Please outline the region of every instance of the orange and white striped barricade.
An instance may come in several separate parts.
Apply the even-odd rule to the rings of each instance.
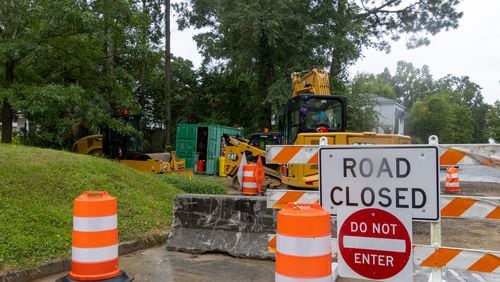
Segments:
[[[286,190],[274,189],[266,191],[267,201],[267,208],[280,209],[284,208],[289,202],[308,203],[320,203],[320,197],[318,191],[310,191],[290,190]]]
[[[491,273],[500,274],[500,252],[492,251],[476,250],[428,246],[416,245],[414,248],[414,263],[420,267],[447,268],[477,272]]]
[[[72,249],[71,270],[64,281],[132,281],[125,272],[121,271],[118,266],[118,240],[117,217],[117,202],[116,198],[103,191],[87,191],[78,196],[74,201],[73,231],[72,234]]]
[[[459,184],[458,169],[454,166],[450,167],[449,167],[445,170],[447,171],[447,175],[445,179],[445,192],[452,193],[460,192],[460,186]]]
[[[500,208],[498,205],[499,197],[481,197],[449,196],[441,196],[441,213],[442,217],[457,218],[483,219],[490,220],[500,220]]]
[[[276,258],[275,281],[332,281],[331,235],[330,226],[331,228],[330,214],[318,204],[289,203],[286,207],[278,212],[277,221]]]
[[[440,164],[443,166],[470,165],[476,164],[500,168],[500,144],[439,144],[438,146],[440,157]]]
[[[258,193],[258,189],[257,182],[255,177],[255,173],[257,168],[257,165],[253,163],[249,163],[243,166],[243,178],[241,186],[242,194],[247,195],[257,195]]]

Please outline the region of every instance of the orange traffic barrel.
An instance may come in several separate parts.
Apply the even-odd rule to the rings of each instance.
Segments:
[[[242,194],[247,195],[256,195],[258,194],[258,190],[257,183],[255,176],[255,172],[257,168],[257,165],[253,163],[249,163],[243,166],[243,177],[241,186],[242,188]]]
[[[117,199],[106,192],[98,191],[87,191],[78,196],[74,201],[73,231],[72,234],[72,248],[71,271],[64,281],[132,281],[118,266],[118,240],[117,217]]]
[[[458,168],[451,166],[446,169],[447,173],[447,175],[445,181],[445,192],[452,192],[450,193],[460,192],[459,180],[458,173]]]
[[[276,258],[275,281],[332,281],[331,246],[331,227],[330,214],[317,203],[312,204],[300,203],[288,203],[286,207],[278,212],[277,219]]]

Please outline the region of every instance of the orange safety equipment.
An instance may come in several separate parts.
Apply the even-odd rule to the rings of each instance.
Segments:
[[[204,169],[205,164],[205,160],[199,160],[197,164],[197,170],[198,172],[202,172],[205,171],[205,167]]]
[[[119,270],[118,263],[118,240],[117,217],[117,200],[106,192],[100,191],[87,191],[78,196],[74,201],[74,209],[72,243],[72,249],[71,270],[68,277],[65,281],[105,281],[109,280],[116,281],[131,281],[124,272]]]
[[[310,204],[306,203],[288,203],[286,207],[278,212],[277,219],[276,262],[275,281],[332,281],[331,244],[331,228],[330,214],[317,203]]]
[[[446,168],[447,174],[445,181],[445,192],[452,192],[452,193],[456,192],[460,192],[459,180],[458,173],[458,168],[454,166],[453,166]]]
[[[257,183],[255,176],[255,172],[257,168],[257,165],[253,163],[249,163],[243,166],[243,179],[241,187],[242,187],[242,194],[247,195],[256,195],[258,194],[258,190]]]

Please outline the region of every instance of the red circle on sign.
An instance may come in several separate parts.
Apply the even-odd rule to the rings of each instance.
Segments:
[[[343,259],[350,268],[358,274],[369,279],[387,279],[393,277],[404,269],[410,259],[411,251],[411,243],[410,236],[405,226],[396,216],[382,209],[370,208],[356,211],[345,219],[339,231],[339,250]]]

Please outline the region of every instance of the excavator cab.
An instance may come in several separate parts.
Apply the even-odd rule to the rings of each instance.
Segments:
[[[285,115],[284,133],[286,144],[294,144],[298,134],[308,132],[310,133],[341,132],[346,132],[346,98],[341,96],[333,96],[309,94],[301,94],[288,100]]]
[[[103,128],[104,133],[103,144],[103,151],[104,155],[110,158],[115,159],[133,159],[137,155],[143,153],[142,139],[136,136],[124,134],[121,134],[108,127]],[[125,115],[118,118],[125,124],[130,126],[139,131],[140,131],[141,127],[141,115]]]

